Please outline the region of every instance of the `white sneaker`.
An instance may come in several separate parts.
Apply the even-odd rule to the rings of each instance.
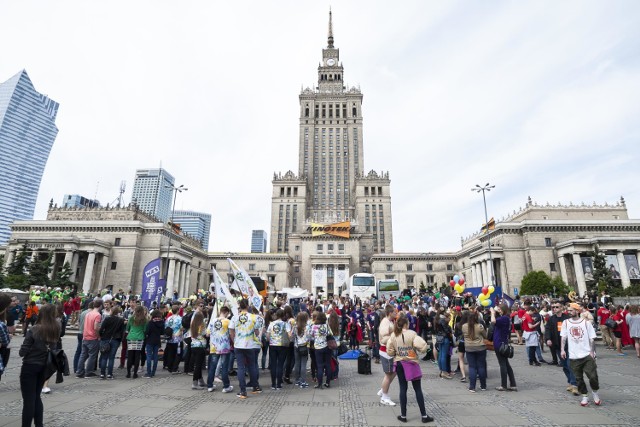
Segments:
[[[597,393],[598,392],[593,392],[593,400],[595,405],[600,406],[602,402]]]
[[[51,391],[52,390],[48,387],[43,387],[42,389],[42,393],[45,394],[49,394]]]
[[[207,389],[208,392],[212,392],[215,390],[213,389],[215,388],[211,387]]]
[[[588,397],[585,395],[583,395],[581,402],[581,406],[585,407],[589,405]]]
[[[230,386],[222,389],[222,393],[229,393],[233,391],[233,386]]]
[[[377,396],[382,397],[383,393],[383,390],[381,389],[377,392]]]
[[[396,402],[395,404],[390,398],[381,398],[380,403],[384,405],[391,406],[396,406]]]

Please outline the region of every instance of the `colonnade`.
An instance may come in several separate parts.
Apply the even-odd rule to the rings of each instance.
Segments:
[[[191,269],[191,265],[189,262],[173,258],[168,258],[168,267],[166,289],[166,297],[173,299],[174,292],[177,291],[179,297],[186,297],[190,293]]]

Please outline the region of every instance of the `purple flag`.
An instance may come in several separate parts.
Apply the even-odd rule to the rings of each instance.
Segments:
[[[142,285],[141,299],[147,307],[150,307],[152,301],[156,301],[159,294],[161,295],[164,287],[160,282],[161,264],[161,259],[158,258],[148,263],[143,270]]]

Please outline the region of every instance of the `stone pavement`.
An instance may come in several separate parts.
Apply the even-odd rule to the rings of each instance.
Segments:
[[[382,376],[380,365],[373,364],[374,375],[369,376],[357,375],[356,361],[341,361],[339,379],[329,390],[299,389],[289,385],[279,392],[271,391],[268,371],[261,371],[261,382],[264,392],[244,400],[236,399],[237,381],[232,376],[233,393],[191,391],[191,377],[184,375],[172,376],[160,369],[155,379],[124,379],[124,370],[116,370],[116,380],[76,379],[73,375],[65,378],[64,383],[51,385],[52,393],[43,396],[46,426],[241,426],[376,426],[421,425],[418,408],[411,387],[409,391],[408,424],[400,423],[396,418],[401,408],[381,406],[377,394]],[[499,384],[498,364],[493,353],[488,354],[489,379],[487,392],[468,393],[468,383],[461,383],[458,375],[452,380],[439,379],[437,366],[429,362],[422,362],[424,376],[422,381],[428,413],[436,419],[431,425],[448,426],[579,426],[590,425],[625,426],[640,425],[640,361],[631,350],[626,357],[620,357],[600,346],[598,362],[603,406],[582,408],[578,398],[565,391],[566,383],[561,368],[553,366],[529,367],[523,347],[517,346],[513,364],[519,392],[498,392],[493,389]],[[18,379],[21,361],[17,354],[22,337],[14,337],[9,367],[0,384],[0,426],[19,426],[22,405]],[[62,344],[71,357],[75,351],[76,336],[66,336]],[[394,381],[389,394],[398,403],[398,385]]]

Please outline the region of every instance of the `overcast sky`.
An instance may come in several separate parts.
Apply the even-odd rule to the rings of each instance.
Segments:
[[[348,85],[359,86],[364,94],[364,170],[390,171],[395,252],[455,251],[460,248],[460,237],[475,233],[484,221],[482,197],[469,189],[476,184],[496,184],[487,199],[489,215],[499,218],[524,205],[528,196],[540,203],[615,203],[624,195],[631,219],[640,217],[640,1],[405,1],[393,3],[386,1],[113,1],[0,1],[0,82],[26,68],[37,90],[59,102],[58,135],[45,168],[34,219],[44,219],[50,198],[60,205],[64,194],[79,194],[113,204],[121,181],[128,183],[125,199],[129,203],[136,168],[164,167],[190,190],[178,196],[176,207],[212,213],[210,251],[249,252],[252,229],[269,230],[273,172],[297,171],[299,96],[301,87],[314,86],[322,47],[326,47],[329,5],[333,11],[334,34]]]

